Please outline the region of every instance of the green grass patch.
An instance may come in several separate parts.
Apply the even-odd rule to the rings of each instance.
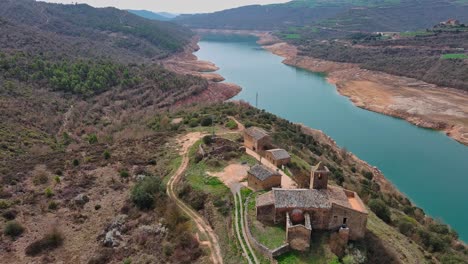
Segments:
[[[468,54],[444,54],[440,57],[443,59],[468,59]]]
[[[286,241],[286,233],[284,225],[266,225],[256,220],[255,199],[259,194],[255,193],[257,194],[252,195],[248,203],[248,207],[249,227],[251,231],[253,236],[261,243],[270,249],[274,249],[279,247],[283,245]]]
[[[292,264],[321,263],[325,264],[334,263],[339,263],[336,256],[331,252],[329,248],[328,243],[329,234],[326,232],[314,232],[312,236],[311,246],[310,250],[306,252],[291,251],[277,258],[279,264]]]
[[[413,31],[411,32],[404,32],[400,33],[400,36],[403,37],[409,37],[422,36],[426,36],[434,34],[433,32],[421,31]]]
[[[251,156],[247,154],[243,154],[239,159],[240,162],[243,163],[245,162],[246,163],[251,166],[252,166],[258,163],[258,161],[256,159]]]
[[[286,34],[285,33],[284,38],[289,39],[300,39],[301,37],[301,35],[296,33],[292,33],[294,34]]]

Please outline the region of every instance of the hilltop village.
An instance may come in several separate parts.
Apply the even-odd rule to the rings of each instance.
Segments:
[[[286,230],[286,244],[279,249],[280,252],[272,252],[272,256],[277,256],[291,249],[300,251],[304,251],[310,248],[311,237],[314,230],[325,230],[339,233],[344,245],[349,239],[354,240],[362,239],[365,233],[368,213],[357,193],[339,187],[328,185],[330,170],[320,162],[311,168],[310,185],[309,189],[299,189],[288,186],[282,186],[282,177],[289,177],[280,169],[292,159],[286,150],[276,148],[272,145],[271,138],[265,130],[257,127],[251,127],[244,130],[244,146],[249,150],[256,152],[259,157],[259,164],[252,166],[248,172],[248,187],[254,191],[269,191],[257,197],[256,202],[256,214],[257,220],[267,223],[283,223]],[[268,160],[262,164],[262,158]]]

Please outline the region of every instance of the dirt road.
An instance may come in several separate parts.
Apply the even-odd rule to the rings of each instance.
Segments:
[[[194,133],[190,133],[185,136],[181,139],[182,146],[181,150],[181,154],[183,158],[180,167],[168,182],[167,191],[168,196],[170,197],[189,218],[191,218],[196,225],[199,231],[204,234],[208,237],[209,241],[204,241],[200,244],[208,246],[211,252],[211,258],[214,264],[222,264],[223,260],[219,243],[218,239],[215,233],[212,229],[199,214],[192,209],[188,206],[180,199],[175,191],[175,187],[188,167],[189,161],[188,151],[191,146],[205,135],[199,132]]]

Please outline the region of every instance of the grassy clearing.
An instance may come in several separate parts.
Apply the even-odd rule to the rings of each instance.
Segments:
[[[468,54],[444,54],[440,57],[443,59],[468,59]]]
[[[245,162],[246,163],[251,166],[252,166],[258,163],[256,159],[249,155],[245,154],[243,154],[239,159],[240,162],[243,163]]]
[[[293,264],[319,263],[328,264],[335,263],[339,263],[337,258],[330,250],[328,246],[328,239],[329,235],[325,232],[315,232],[312,237],[311,249],[307,252],[300,252],[292,251],[281,256],[277,259],[279,264]]]
[[[256,220],[255,199],[259,194],[255,194],[250,197],[248,208],[248,213],[250,228],[252,234],[259,242],[263,244],[267,247],[271,249],[277,248],[285,243],[286,234],[285,229],[283,225],[271,225],[273,226],[266,225]]]

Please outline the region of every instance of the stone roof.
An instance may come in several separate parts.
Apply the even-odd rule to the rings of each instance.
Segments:
[[[281,160],[290,158],[290,156],[288,152],[286,150],[282,149],[274,149],[270,150],[267,150],[267,152],[271,153],[273,158],[276,160]]]
[[[322,190],[298,189],[285,189],[273,188],[273,194],[275,202],[275,206],[278,210],[278,208],[331,208],[331,203],[326,189]]]
[[[337,205],[366,213],[365,207],[360,208],[350,203],[350,199],[343,188],[332,186],[328,186],[328,189],[289,189],[273,188],[272,192],[275,208],[279,209],[284,208],[297,208],[312,209],[316,208],[323,209],[330,209],[335,204]],[[353,192],[347,191],[355,196],[353,199],[358,196]]]
[[[262,181],[263,181],[273,176],[281,176],[281,174],[263,165],[257,164],[256,163],[248,172],[248,173],[253,175],[253,176]]]
[[[274,204],[274,197],[272,192],[271,191],[264,194],[260,195],[256,198],[256,204],[257,208],[259,206],[271,205]]]
[[[245,129],[244,133],[248,135],[256,140],[259,140],[263,138],[268,136],[268,133],[264,130],[260,128],[256,127],[252,127]]]

